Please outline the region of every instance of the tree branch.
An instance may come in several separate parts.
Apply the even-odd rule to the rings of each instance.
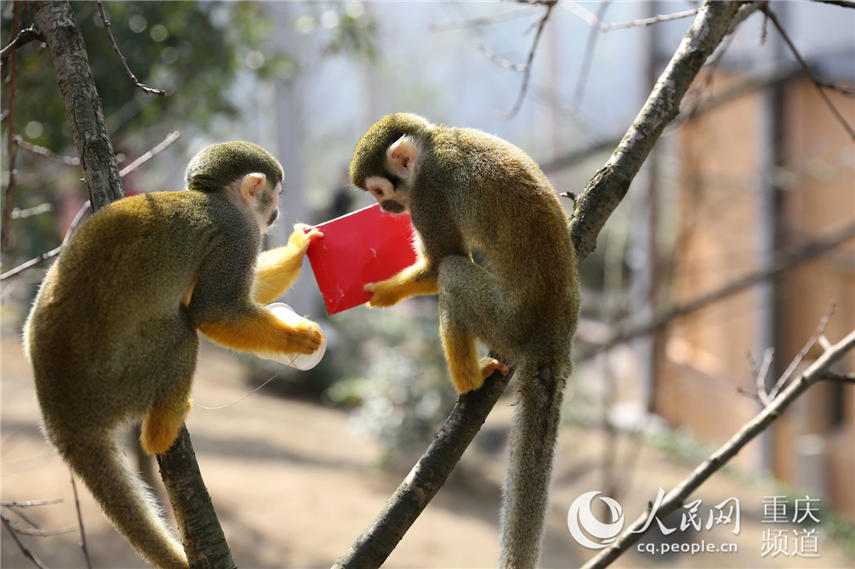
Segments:
[[[523,68],[524,76],[518,96],[512,108],[504,117],[509,118],[513,117],[519,110],[525,97],[527,91],[530,78],[533,60],[545,25],[551,14],[552,10],[557,3],[557,0],[545,0],[542,2],[537,2],[545,5],[545,11],[538,23],[537,29],[528,55],[526,63]]]
[[[847,132],[852,139],[855,140],[855,131],[836,107],[825,92],[821,83],[815,76],[810,68],[787,33],[780,21],[766,3],[761,9],[764,14],[774,25],[805,72],[814,84],[820,96],[835,118]]]
[[[763,431],[786,410],[788,406],[817,381],[827,376],[829,368],[855,346],[855,330],[839,342],[828,349],[777,397],[726,443],[715,452],[686,478],[667,494],[657,510],[657,516],[663,517],[679,508],[691,494],[713,474],[720,469],[747,444]],[[583,565],[582,569],[601,569],[607,566],[639,540],[647,530],[642,531],[649,514],[645,512],[640,515],[632,525],[619,536],[613,544]]]
[[[698,72],[728,31],[732,20],[740,7],[737,2],[714,2],[708,1],[703,4],[691,27],[660,77],[642,109],[608,161],[595,175],[583,193],[578,197],[571,221],[571,234],[580,259],[585,258],[595,247],[597,236],[608,218],[626,194],[630,184],[667,124],[678,115],[680,102]]]
[[[113,50],[118,56],[128,77],[134,84],[137,87],[147,94],[152,94],[160,96],[166,96],[166,91],[149,87],[140,82],[130,68],[125,58],[121,52],[118,46],[111,29],[111,25],[105,11],[102,0],[98,0],[97,3],[100,17],[108,34],[111,45]]]
[[[577,261],[582,261],[593,250],[597,235],[605,221],[623,197],[630,182],[667,122],[677,114],[680,99],[706,59],[723,37],[737,9],[737,5],[708,1],[701,9],[686,37],[652,93],[639,117],[624,138],[619,148],[586,192],[587,199],[577,205],[571,230],[577,250]],[[495,373],[491,376],[480,389],[460,396],[456,405],[429,447],[375,519],[344,555],[333,564],[334,569],[374,569],[381,565],[444,482],[505,388],[509,377]],[[647,127],[641,120],[651,120],[652,128]]]
[[[123,196],[121,181],[113,150],[105,125],[100,100],[92,78],[84,44],[68,0],[55,2],[35,2],[34,17],[48,44],[67,111],[71,120],[72,131],[86,179],[93,209],[97,210]],[[164,455],[158,457],[161,467],[161,473],[177,518],[182,528],[184,546],[192,569],[231,569],[235,567],[222,531],[201,477],[186,427],[182,429],[176,444]]]
[[[13,51],[26,44],[36,40],[45,41],[43,36],[35,27],[31,26],[29,28],[21,29],[12,41],[0,50],[0,66],[5,65],[7,59]]]
[[[780,253],[767,265],[759,270],[739,278],[694,299],[666,310],[644,323],[617,332],[603,343],[589,350],[583,352],[576,358],[580,361],[588,359],[594,355],[640,336],[648,334],[662,328],[675,319],[694,312],[743,290],[757,283],[774,277],[796,265],[826,253],[846,241],[855,237],[855,223],[852,223],[824,237],[811,242],[792,253]]]
[[[92,76],[84,43],[69,2],[34,2],[34,20],[43,34],[52,56],[60,90],[71,121],[72,133],[79,155],[92,206],[94,211],[124,196],[111,142],[105,128],[102,107]]]

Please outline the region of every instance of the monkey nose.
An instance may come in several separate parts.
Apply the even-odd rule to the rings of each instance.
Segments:
[[[380,203],[381,209],[390,213],[402,213],[405,209],[403,205],[398,202],[391,200],[385,200]]]

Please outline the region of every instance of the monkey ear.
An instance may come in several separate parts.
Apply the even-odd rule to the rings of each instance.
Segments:
[[[241,196],[248,201],[254,200],[259,191],[264,187],[266,180],[265,174],[261,173],[249,173],[243,177],[240,187]]]
[[[411,136],[405,135],[400,138],[389,147],[387,151],[387,161],[396,175],[405,180],[409,179],[412,176],[417,158],[418,158],[419,150],[414,140]]]

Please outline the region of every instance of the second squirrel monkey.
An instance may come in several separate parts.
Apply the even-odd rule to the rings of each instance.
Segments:
[[[306,320],[294,326],[283,323],[261,305],[276,299],[295,279],[310,241],[321,234],[316,230],[306,233],[303,225],[296,225],[287,245],[258,255],[262,235],[277,218],[284,170],[266,150],[249,142],[237,141],[207,146],[192,159],[186,172],[187,191],[150,193],[122,199],[100,210],[74,233],[44,279],[24,329],[25,350],[33,366],[37,394],[43,417],[44,432],[77,476],[83,480],[110,519],[148,561],[162,569],[185,569],[188,565],[183,550],[160,519],[140,481],[123,462],[114,438],[117,427],[144,417],[141,442],[147,453],[163,453],[174,443],[190,406],[189,394],[198,350],[198,330],[219,344],[245,351],[313,353],[323,340],[319,326]]]
[[[368,129],[356,147],[349,170],[353,184],[372,193],[384,211],[395,213],[408,211],[419,238],[419,258],[414,265],[383,281],[366,285],[372,306],[387,306],[414,295],[439,293],[440,334],[452,380],[459,393],[477,389],[493,371],[508,372],[506,365],[495,358],[478,358],[475,340],[481,340],[507,364],[517,365],[516,382],[520,400],[510,444],[510,466],[503,493],[501,566],[510,569],[533,569],[538,558],[563,389],[571,368],[570,345],[576,326],[579,300],[575,255],[563,209],[551,185],[536,163],[515,145],[478,130],[437,126],[415,114],[390,114]],[[470,253],[474,247],[483,250],[486,267],[475,263]],[[551,378],[539,372],[551,368]]]

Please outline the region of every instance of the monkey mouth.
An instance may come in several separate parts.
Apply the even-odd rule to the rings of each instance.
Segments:
[[[380,203],[380,208],[387,212],[395,214],[403,213],[405,211],[405,207],[397,201],[389,200],[385,200]]]
[[[279,213],[279,209],[277,206],[271,213],[269,218],[266,225],[271,226],[278,219]]]

